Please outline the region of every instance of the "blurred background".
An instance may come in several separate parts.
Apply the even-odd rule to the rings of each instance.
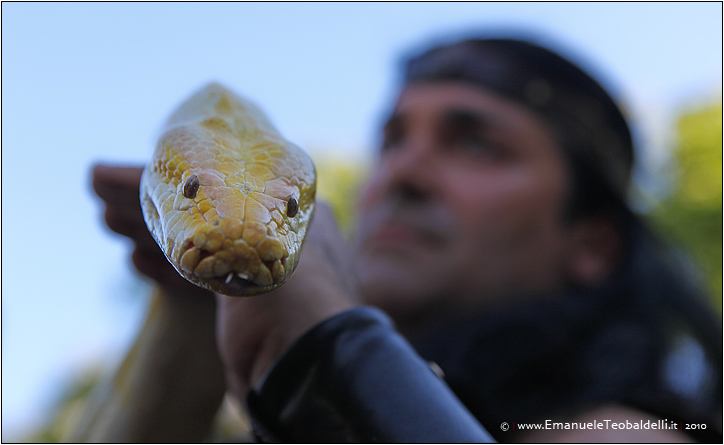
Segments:
[[[667,236],[689,253],[718,311],[722,307],[722,3],[276,3],[266,4],[244,3],[2,3],[2,317],[2,441],[55,441],[61,438],[99,375],[115,367],[141,325],[150,286],[133,272],[129,259],[130,245],[104,228],[99,203],[90,190],[89,169],[95,161],[141,165],[150,154],[161,122],[184,97],[208,81],[217,80],[260,104],[288,139],[307,149],[318,164],[320,196],[331,201],[347,234],[354,215],[355,191],[373,157],[380,117],[395,94],[399,56],[434,41],[479,32],[536,37],[595,73],[629,111],[640,147],[633,202]]]

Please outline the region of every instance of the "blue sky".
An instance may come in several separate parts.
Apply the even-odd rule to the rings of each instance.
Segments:
[[[159,124],[183,97],[209,80],[218,80],[262,105],[286,137],[316,154],[332,150],[344,156],[364,158],[373,143],[379,115],[394,93],[395,72],[400,54],[437,38],[445,38],[465,32],[515,29],[544,37],[597,73],[625,104],[637,126],[651,169],[664,157],[672,115],[678,110],[722,92],[722,4],[718,3],[354,3],[335,4],[175,3],[2,3],[2,279],[2,410],[3,442],[43,419],[69,377],[91,365],[117,361],[137,328],[144,310],[146,288],[135,279],[127,258],[129,245],[102,227],[99,207],[89,188],[89,165],[98,160],[140,164],[149,156]]]

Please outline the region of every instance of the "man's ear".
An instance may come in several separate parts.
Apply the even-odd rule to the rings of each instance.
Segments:
[[[624,246],[624,241],[615,224],[610,218],[602,217],[585,218],[575,224],[572,231],[571,248],[568,259],[567,268],[568,279],[572,282],[579,285],[591,285],[599,283],[609,275],[623,258]]]

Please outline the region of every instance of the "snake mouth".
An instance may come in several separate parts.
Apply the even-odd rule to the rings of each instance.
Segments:
[[[218,277],[214,279],[219,283],[218,285],[220,293],[232,296],[249,295],[252,290],[259,287],[258,285],[247,279],[243,278],[237,274],[230,273],[224,277]]]
[[[225,295],[234,296],[248,296],[268,291],[278,286],[283,280],[283,273],[287,264],[286,258],[281,258],[271,261],[260,258],[256,253],[244,255],[240,255],[232,249],[211,251],[205,248],[200,248],[191,240],[187,240],[184,244],[182,252],[178,263],[180,271],[188,279],[197,285]],[[252,252],[248,248],[245,252]]]
[[[216,291],[225,295],[232,296],[250,296],[268,291],[275,288],[281,284],[279,281],[275,280],[270,283],[261,283],[244,273],[232,271],[225,275],[213,277],[210,281],[214,281],[214,286]],[[274,262],[270,261],[263,261],[261,267],[269,271],[273,270]],[[284,265],[286,265],[286,261],[283,261]]]

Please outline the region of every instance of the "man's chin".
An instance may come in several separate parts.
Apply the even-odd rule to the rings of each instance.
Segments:
[[[416,269],[407,263],[403,264],[396,258],[387,255],[384,259],[376,258],[372,261],[361,260],[357,267],[357,275],[362,297],[365,303],[379,307],[389,313],[395,318],[397,314],[414,311],[421,306],[429,304],[431,300],[441,296],[440,287],[440,280],[434,278],[434,274],[428,271]]]

